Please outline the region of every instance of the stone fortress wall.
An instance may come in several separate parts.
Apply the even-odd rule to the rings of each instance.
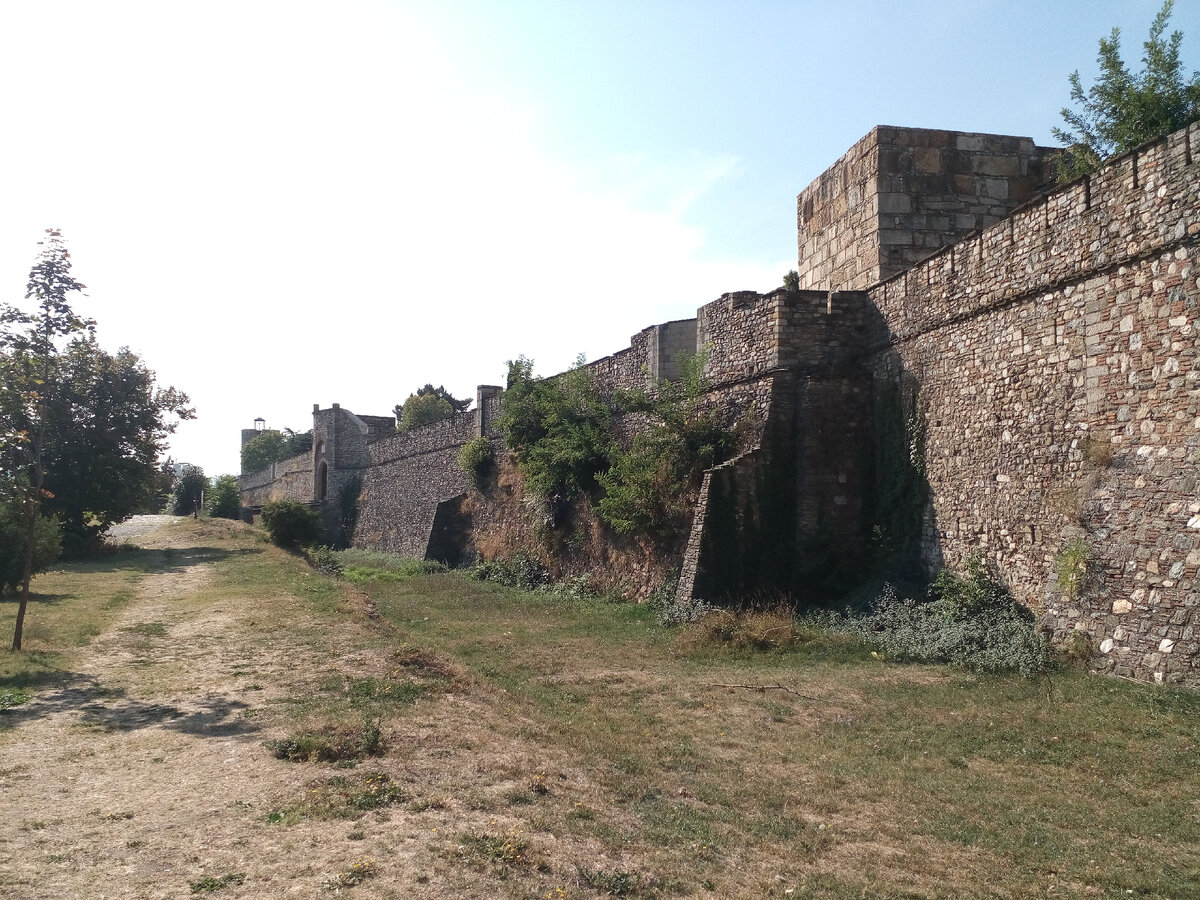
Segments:
[[[1089,634],[1106,669],[1149,680],[1200,681],[1200,496],[1197,492],[1197,448],[1200,444],[1200,365],[1196,361],[1200,276],[1194,263],[1200,231],[1197,125],[1125,155],[1089,178],[1035,197],[1046,153],[1026,138],[878,127],[798,197],[801,291],[725,293],[690,319],[653,326],[634,335],[629,348],[588,365],[606,389],[644,387],[673,376],[678,349],[706,350],[711,403],[748,423],[748,452],[706,474],[680,566],[679,594],[712,598],[774,585],[816,598],[888,542],[912,541],[927,573],[979,550],[995,563],[1002,577],[1060,638],[1077,628]],[[501,399],[497,388],[481,388],[476,410],[402,434],[392,434],[390,417],[359,417],[338,407],[314,411],[314,454],[242,477],[244,503],[303,494],[330,510],[339,490],[359,478],[363,492],[354,543],[420,556],[429,554],[436,523],[471,490],[455,459],[464,441],[481,434],[500,445],[493,427]],[[1086,560],[1080,591],[1062,590],[1056,571],[1065,559]]]

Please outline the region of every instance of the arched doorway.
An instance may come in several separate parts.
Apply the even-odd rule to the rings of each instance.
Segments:
[[[325,501],[327,492],[327,464],[323,459],[318,466],[316,490],[316,499],[319,501]]]

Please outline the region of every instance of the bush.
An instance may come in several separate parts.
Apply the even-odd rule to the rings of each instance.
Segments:
[[[213,480],[207,499],[207,506],[209,515],[215,518],[223,518],[236,520],[240,518],[241,505],[239,488],[237,478],[231,475],[222,475]]]
[[[1045,669],[1049,659],[1046,638],[1036,629],[1034,613],[1017,602],[976,553],[968,559],[966,575],[961,576],[944,569],[931,588],[931,598],[923,602],[898,598],[889,584],[867,615],[843,617],[834,627],[856,634],[879,647],[886,655],[901,659],[944,663],[976,672],[1014,671],[1027,677]]]
[[[458,456],[458,464],[461,470],[471,478],[472,482],[477,489],[481,489],[485,478],[494,463],[494,449],[490,441],[483,437],[476,437],[464,444]]]
[[[537,558],[527,551],[519,550],[511,556],[477,564],[468,570],[470,577],[480,580],[489,581],[529,591],[548,585],[551,581],[550,574]]]
[[[289,500],[280,500],[267,502],[262,508],[261,521],[273,543],[286,549],[293,549],[316,544],[322,536],[322,527],[317,512],[304,504]]]
[[[327,546],[312,546],[304,548],[303,554],[311,566],[321,573],[333,577],[340,577],[343,573],[343,567],[336,551]]]
[[[27,542],[19,507],[0,502],[0,591],[18,589],[21,585]],[[61,529],[56,519],[39,515],[34,528],[34,549],[33,572],[43,571],[56,561],[61,553],[62,541]]]

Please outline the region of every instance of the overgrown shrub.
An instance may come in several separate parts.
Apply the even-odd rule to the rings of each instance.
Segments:
[[[532,376],[532,361],[521,357],[509,363],[508,387],[497,426],[507,445],[511,449],[532,493],[543,498],[562,496],[573,497],[591,490],[598,473],[607,469],[614,442],[612,432],[613,408],[600,394],[591,373],[579,359],[575,368],[554,378],[543,379]]]
[[[977,553],[968,559],[965,576],[946,570],[939,574],[926,601],[898,598],[889,584],[867,615],[845,615],[834,627],[859,635],[877,646],[890,658],[946,663],[975,672],[1014,671],[1026,676],[1038,673],[1048,664],[1048,648],[1044,637],[1036,627],[1034,613],[1017,602]]]
[[[519,550],[508,557],[479,563],[467,570],[470,577],[480,580],[489,581],[524,590],[533,590],[551,583],[550,573],[535,556],[524,550]]]
[[[312,546],[304,548],[303,555],[313,568],[325,575],[332,577],[340,577],[343,572],[343,567],[336,551],[327,546]]]
[[[26,534],[20,507],[0,502],[0,591],[19,589],[22,579],[25,555],[27,548]],[[38,516],[34,529],[34,549],[33,572],[37,573],[46,569],[58,559],[62,548],[62,532],[57,520],[44,516]]]
[[[261,521],[273,543],[286,549],[294,549],[315,544],[321,539],[322,529],[318,513],[306,505],[293,500],[277,500],[264,504],[261,515]]]
[[[710,611],[688,627],[681,637],[682,643],[696,646],[717,646],[735,649],[761,651],[783,649],[796,645],[801,639],[801,632],[790,609],[781,607],[773,609],[740,611],[724,609]]]
[[[494,448],[490,441],[480,435],[465,443],[458,454],[458,464],[461,470],[471,478],[472,482],[477,489],[482,489],[486,477],[494,463]]]

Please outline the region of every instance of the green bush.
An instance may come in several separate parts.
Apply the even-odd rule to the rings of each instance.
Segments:
[[[18,589],[21,584],[27,544],[25,530],[19,507],[5,503],[0,503],[0,591]],[[34,547],[33,572],[43,571],[59,558],[62,546],[61,528],[56,520],[45,516],[39,516],[34,526]]]
[[[612,424],[614,408],[599,395],[591,372],[578,361],[576,367],[554,378],[542,379],[532,377],[532,361],[522,357],[509,364],[508,388],[497,425],[507,445],[511,449],[532,493],[545,499],[576,496],[593,488],[597,474],[609,468],[609,455],[613,447]]]
[[[870,641],[891,658],[945,663],[979,673],[1012,671],[1028,676],[1044,670],[1049,660],[1047,641],[1036,626],[1035,615],[1012,597],[1010,593],[976,553],[968,559],[965,576],[944,569],[935,581],[928,601],[899,598],[888,584],[868,614],[843,616],[834,626]]]
[[[327,546],[308,546],[303,549],[303,555],[312,567],[321,573],[333,577],[340,577],[343,573],[343,566],[336,551],[332,548]]]
[[[288,549],[294,549],[318,543],[322,536],[322,527],[317,512],[306,505],[292,500],[281,500],[267,502],[262,508],[261,521],[275,545]]]
[[[476,437],[464,444],[458,455],[458,464],[461,470],[469,476],[477,489],[481,489],[487,474],[494,464],[494,449],[490,441],[483,437]]]
[[[551,580],[549,572],[536,557],[524,550],[520,550],[506,558],[501,558],[477,564],[468,570],[470,577],[480,580],[489,581],[524,590],[531,591],[550,584]]]
[[[222,475],[214,479],[210,487],[206,502],[209,515],[215,518],[239,519],[241,510],[240,493],[237,478],[231,475]]]

